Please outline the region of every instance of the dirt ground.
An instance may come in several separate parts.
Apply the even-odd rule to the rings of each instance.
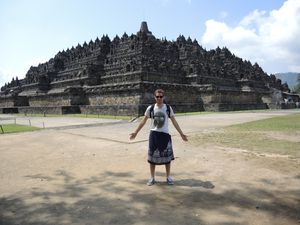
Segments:
[[[176,158],[172,164],[172,175],[176,185],[168,186],[165,182],[165,170],[163,166],[157,167],[156,176],[158,183],[150,187],[145,185],[149,175],[147,159],[147,146],[148,124],[144,127],[135,141],[129,141],[129,135],[137,126],[139,122],[127,123],[122,122],[74,127],[69,126],[26,133],[0,135],[0,225],[25,224],[35,225],[80,224],[90,225],[94,224],[139,225],[174,225],[293,225],[300,224],[300,160],[286,156],[255,154],[246,150],[213,146],[213,145],[198,146],[191,142],[183,142],[172,127],[171,130]],[[238,113],[227,113],[177,117],[177,121],[190,138],[202,132],[208,132],[227,125],[292,113],[300,111],[284,110],[286,111],[273,111]]]

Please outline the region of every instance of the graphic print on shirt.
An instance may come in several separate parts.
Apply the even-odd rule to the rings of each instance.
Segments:
[[[161,112],[156,112],[154,115],[154,125],[155,127],[160,128],[164,126],[165,120],[166,118],[165,113]]]

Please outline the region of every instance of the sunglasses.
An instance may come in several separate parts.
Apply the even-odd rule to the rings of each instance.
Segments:
[[[158,99],[159,98],[163,98],[165,96],[154,96]]]

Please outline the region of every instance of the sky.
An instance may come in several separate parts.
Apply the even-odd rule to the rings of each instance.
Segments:
[[[300,12],[300,0],[172,0],[25,0],[0,0],[0,87],[11,81],[12,77],[24,78],[29,68],[45,62],[54,57],[58,52],[90,41],[107,34],[112,40],[116,35],[122,36],[125,32],[129,35],[138,33],[142,21],[146,21],[151,32],[158,39],[165,38],[170,41],[175,41],[179,35],[196,39],[201,46],[207,50],[214,49],[218,47],[227,47],[234,55],[249,61],[253,64],[257,62],[266,73],[271,74],[282,72],[300,72],[300,40]]]

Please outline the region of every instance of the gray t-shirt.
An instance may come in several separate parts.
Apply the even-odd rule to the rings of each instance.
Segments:
[[[165,103],[160,109],[155,103],[153,111],[154,115],[154,118],[151,118],[151,121],[150,130],[167,133],[169,133],[168,124],[168,118],[167,107]],[[151,105],[146,109],[145,114],[146,117],[150,118],[150,111]],[[174,116],[174,113],[172,108],[170,105],[170,117]]]

